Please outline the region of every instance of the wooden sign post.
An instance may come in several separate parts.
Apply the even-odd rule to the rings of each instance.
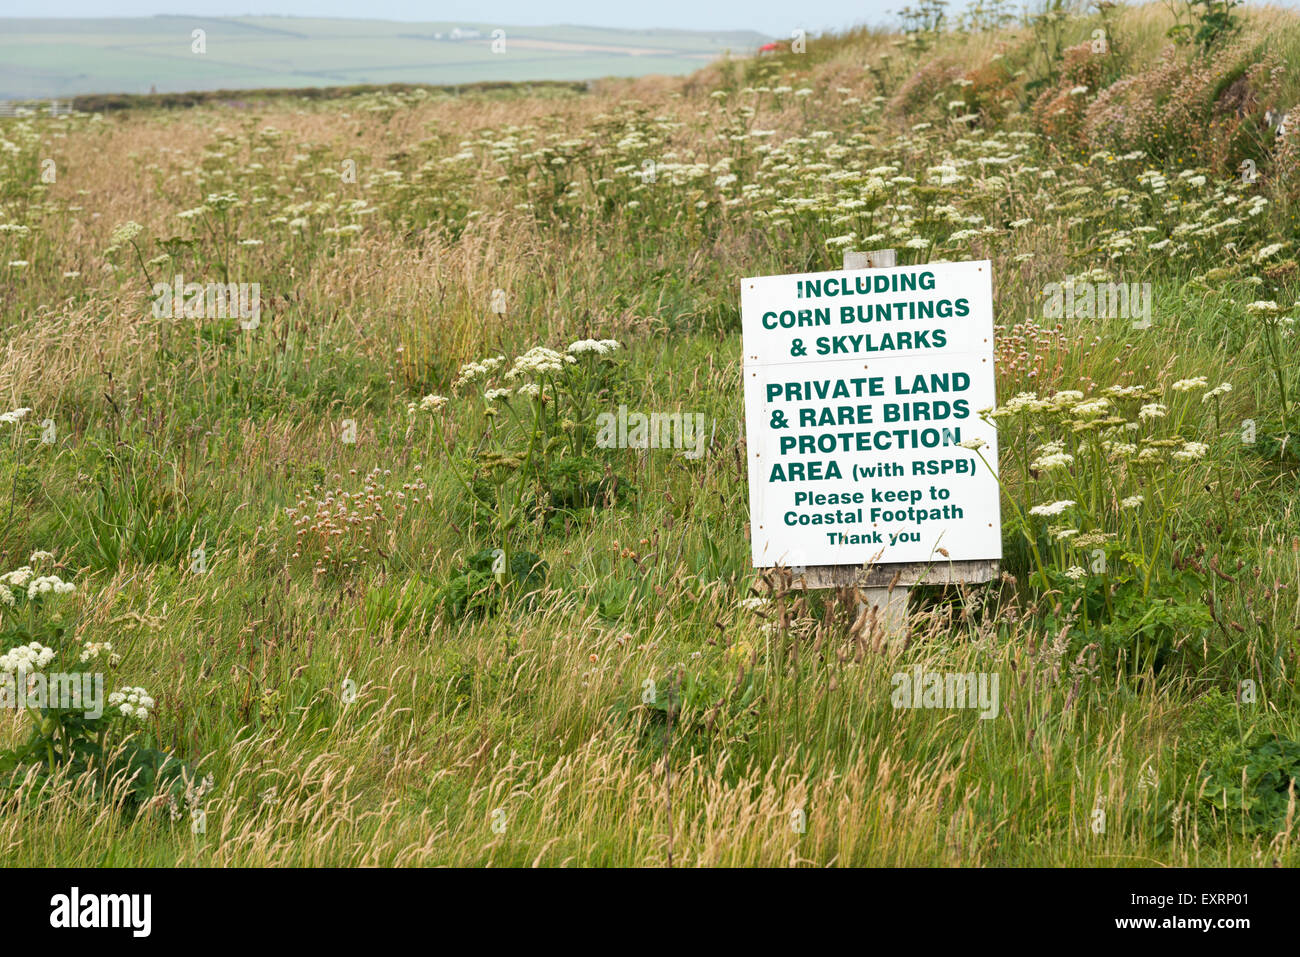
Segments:
[[[887,635],[905,634],[909,586],[924,584],[984,583],[997,577],[1000,554],[1000,503],[997,480],[966,442],[985,442],[984,457],[997,468],[996,431],[978,418],[977,409],[994,405],[991,276],[988,262],[947,264],[898,270],[894,249],[844,253],[844,270],[893,269],[893,275],[870,282],[828,279],[833,273],[745,279],[742,284],[742,315],[745,337],[746,430],[750,448],[751,538],[755,565],[795,567],[808,589],[856,585]],[[847,551],[854,561],[826,565],[802,560],[804,554],[820,557]]]

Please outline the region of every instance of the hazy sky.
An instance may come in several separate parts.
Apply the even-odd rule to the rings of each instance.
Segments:
[[[215,15],[265,14],[404,20],[490,22],[514,25],[572,24],[630,28],[659,27],[690,29],[752,29],[776,36],[787,36],[795,27],[813,32],[825,29],[842,29],[859,23],[882,24],[893,20],[889,12],[907,6],[912,0],[704,0],[459,0],[416,2],[411,0],[179,0],[0,0],[0,17],[68,17],[151,16],[156,14]]]
[[[0,0],[0,17],[79,17],[177,15],[225,15],[258,14],[435,21],[494,22],[509,25],[574,24],[629,28],[652,27],[691,29],[751,29],[783,38],[797,27],[813,33],[824,29],[842,29],[858,24],[882,25],[896,22],[892,12],[911,4],[912,0],[695,0],[461,0],[201,0]],[[1274,6],[1300,7],[1300,0],[1274,0]],[[950,10],[963,9],[967,0],[950,0]],[[1035,0],[1013,0],[1016,9]]]

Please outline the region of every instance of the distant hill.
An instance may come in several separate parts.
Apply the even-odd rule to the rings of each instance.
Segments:
[[[728,50],[737,56],[751,53],[768,38],[750,31],[631,30],[575,26],[512,27],[503,24],[268,17],[161,16],[145,18],[0,19],[0,99],[63,97],[92,93],[133,93],[405,83],[464,83],[500,80],[578,80],[606,76],[689,73]],[[197,52],[193,31],[202,29],[204,52]]]

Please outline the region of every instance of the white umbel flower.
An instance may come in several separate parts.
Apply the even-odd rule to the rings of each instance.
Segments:
[[[17,647],[0,657],[0,673],[7,674],[33,672],[45,667],[55,658],[55,652],[51,649],[36,642]]]

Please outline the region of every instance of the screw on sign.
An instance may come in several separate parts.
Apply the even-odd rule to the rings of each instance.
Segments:
[[[1001,552],[1000,494],[997,482],[997,434],[978,412],[995,406],[991,262],[982,261],[898,267],[893,250],[845,253],[845,274],[834,272],[756,277],[741,281],[746,431],[749,461],[751,558],[755,567],[793,566],[807,589],[856,586],[868,612],[889,638],[905,633],[909,584],[985,583],[996,578]]]

